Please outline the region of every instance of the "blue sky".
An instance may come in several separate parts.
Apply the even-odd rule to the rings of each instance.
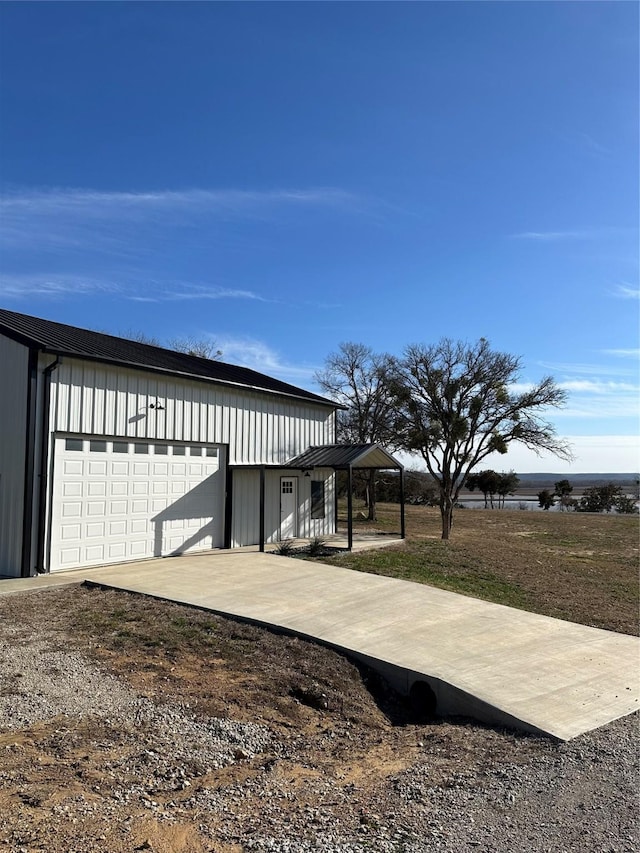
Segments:
[[[631,2],[554,3],[4,3],[0,5],[0,240],[0,303],[3,307],[116,334],[138,329],[163,340],[190,335],[214,338],[229,362],[243,363],[313,390],[313,374],[344,340],[399,354],[408,343],[487,337],[495,348],[522,355],[524,383],[550,373],[570,392],[568,407],[551,415],[560,435],[571,437],[577,457],[573,465],[515,452],[494,461],[498,469],[572,471],[638,470],[638,395],[639,265],[638,238],[638,5]]]

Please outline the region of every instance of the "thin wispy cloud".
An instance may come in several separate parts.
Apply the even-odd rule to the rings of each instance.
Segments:
[[[636,286],[632,286],[625,283],[617,285],[617,286],[614,292],[615,295],[621,298],[628,299],[640,299],[640,287]]]
[[[573,230],[565,231],[528,231],[509,235],[514,239],[528,240],[532,241],[549,242],[568,240],[580,240],[587,239],[591,236],[591,232],[587,231]]]
[[[640,383],[637,371],[625,367],[597,364],[573,363],[543,363],[542,367],[554,376],[557,386],[567,393],[567,404],[561,408],[552,410],[553,419],[600,420],[614,418],[627,419],[632,418],[637,420],[640,416]],[[523,381],[509,387],[514,392],[523,393],[532,389],[534,383]]]
[[[9,213],[13,211],[26,211],[32,214],[77,213],[98,217],[126,213],[135,214],[139,212],[184,210],[189,211],[235,213],[241,215],[256,208],[281,204],[312,205],[344,205],[356,200],[354,195],[338,188],[316,188],[312,189],[290,189],[259,191],[241,190],[215,190],[195,189],[180,191],[169,190],[153,192],[104,192],[81,189],[58,189],[42,191],[7,192],[0,199],[0,209]]]
[[[281,354],[262,341],[253,338],[243,337],[237,338],[214,335],[217,344],[222,351],[224,361],[250,368],[260,372],[268,374],[289,382],[293,381],[311,386],[315,374],[318,369],[318,365],[307,365],[293,364],[286,361]]]
[[[640,359],[640,348],[619,348],[617,349],[609,349],[603,350],[603,353],[616,357]]]
[[[55,298],[69,296],[88,296],[100,294],[113,294],[130,301],[151,303],[199,301],[243,300],[256,302],[277,303],[278,299],[270,299],[250,290],[227,288],[215,285],[206,285],[175,281],[161,281],[146,277],[142,274],[134,275],[119,275],[115,272],[112,276],[99,279],[75,274],[53,275],[39,274],[12,275],[0,276],[0,295],[9,299],[36,296]]]
[[[554,230],[532,230],[519,232],[509,235],[510,239],[542,243],[548,243],[568,241],[600,240],[619,238],[636,237],[636,229],[631,227],[611,226]]]
[[[636,384],[627,382],[606,382],[590,380],[574,380],[559,381],[559,386],[566,391],[572,392],[594,394],[618,394],[627,392],[636,393],[640,390]]]
[[[81,246],[89,239],[125,242],[132,237],[128,231],[132,225],[160,226],[169,224],[173,227],[201,222],[238,220],[274,216],[285,210],[348,209],[362,204],[362,200],[340,188],[281,189],[264,191],[195,189],[179,191],[170,190],[151,192],[104,192],[82,189],[58,189],[46,191],[9,192],[0,197],[0,240],[8,247],[19,247],[43,239],[46,245]]]
[[[602,144],[592,136],[585,132],[578,132],[577,136],[583,147],[592,153],[610,155],[614,152],[609,148]]]
[[[64,275],[27,274],[23,275],[0,275],[0,295],[10,298],[33,296],[58,297],[83,295],[117,293],[121,292],[122,288],[118,283],[75,274],[71,275]]]
[[[542,361],[538,363],[540,367],[549,372],[556,377],[560,375],[568,379],[573,378],[576,374],[581,376],[586,375],[593,377],[611,376],[618,377],[635,376],[634,368],[622,367],[618,364],[610,364],[587,362],[550,362]],[[605,352],[610,355],[620,355],[624,353],[630,354],[639,352],[636,350],[606,350]]]
[[[283,222],[289,227],[312,227],[316,216],[356,218],[367,201],[337,187],[275,189],[266,191],[193,189],[146,192],[106,192],[82,189],[35,190],[7,192],[0,196],[0,239],[5,271],[11,272],[0,285],[0,293],[12,299],[31,296],[58,297],[104,291],[118,291],[124,299],[145,302],[209,301],[226,299],[277,302],[277,297],[263,295],[233,279],[215,284],[194,280],[188,275],[196,266],[218,270],[243,266],[245,256],[270,252],[274,236],[264,227],[281,229]],[[168,272],[155,282],[159,268]]]
[[[125,297],[133,301],[146,302],[174,302],[219,300],[232,299],[246,300],[262,302],[275,302],[279,300],[268,299],[252,291],[247,290],[226,288],[214,286],[199,286],[185,283],[177,285],[175,284],[170,287],[154,287],[150,293],[128,293]]]

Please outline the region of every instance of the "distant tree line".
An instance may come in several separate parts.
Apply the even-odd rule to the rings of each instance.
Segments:
[[[546,511],[552,508],[558,500],[561,509],[582,512],[600,513],[604,512],[609,513],[613,511],[620,514],[638,514],[638,481],[636,481],[636,492],[632,497],[625,493],[620,485],[609,483],[590,487],[585,490],[579,500],[571,497],[573,487],[568,479],[557,481],[553,491],[545,489],[538,492],[539,506]]]

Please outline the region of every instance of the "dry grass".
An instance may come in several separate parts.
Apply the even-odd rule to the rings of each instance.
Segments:
[[[500,603],[601,628],[638,635],[639,586],[638,581],[638,517],[549,512],[466,509],[457,511],[450,542],[440,540],[440,518],[438,509],[408,506],[406,510],[407,540],[403,545],[372,552],[363,552],[328,558],[328,562],[359,570],[425,583]],[[399,509],[397,505],[383,504],[378,507],[377,530],[399,530]],[[360,529],[367,530],[367,522],[359,522]]]

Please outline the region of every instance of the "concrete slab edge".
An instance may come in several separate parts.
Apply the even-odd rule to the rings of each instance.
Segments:
[[[423,673],[415,672],[386,661],[369,657],[351,649],[325,640],[320,637],[302,632],[277,624],[186,602],[177,602],[173,598],[141,592],[101,581],[86,579],[83,585],[92,588],[115,589],[163,601],[170,601],[203,612],[207,612],[244,623],[267,629],[281,635],[296,637],[319,644],[341,654],[357,663],[361,663],[379,674],[401,695],[409,695],[412,685],[417,681],[427,681],[436,695],[438,717],[469,717],[490,726],[512,729],[559,742],[570,739],[553,732],[544,730],[514,716],[440,679]]]

